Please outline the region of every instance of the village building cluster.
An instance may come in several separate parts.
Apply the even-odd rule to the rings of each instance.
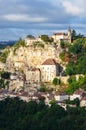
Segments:
[[[46,82],[48,83],[52,82],[55,77],[57,77],[65,83],[67,83],[69,76],[66,76],[62,75],[63,71],[65,70],[65,66],[61,64],[61,58],[60,60],[59,55],[62,51],[62,50],[60,46],[61,41],[67,42],[71,43],[71,30],[69,27],[67,33],[55,33],[50,37],[52,37],[54,41],[53,42],[58,44],[45,44],[42,40],[40,36],[37,38],[34,37],[29,35],[29,36],[25,38],[26,46],[27,47],[21,47],[16,50],[15,55],[13,49],[10,50],[10,53],[6,61],[6,64],[0,63],[0,69],[11,73],[9,80],[8,78],[9,86],[9,91],[4,89],[1,89],[0,92],[0,100],[2,100],[9,96],[10,97],[18,97],[23,100],[29,102],[27,101],[33,100],[37,101],[41,100],[45,100],[45,103],[49,105],[50,103],[50,101],[54,100],[60,105],[65,108],[66,108],[67,103],[66,105],[65,100],[69,100],[67,99],[73,100],[77,97],[80,101],[80,106],[86,106],[86,92],[82,90],[78,90],[72,95],[66,95],[65,93],[61,93],[57,94],[52,92],[41,92],[39,91],[41,84]],[[34,43],[38,43],[40,42],[45,46],[38,47],[39,45],[34,46]]]
[[[69,104],[71,103],[67,104],[66,101],[68,100],[73,101],[75,99],[79,99],[80,103],[81,108],[82,107],[86,107],[86,91],[82,90],[84,89],[79,89],[74,92],[74,94],[70,95],[68,95],[63,92],[61,92],[57,94],[56,93],[44,92],[37,91],[31,92],[31,91],[29,92],[21,90],[20,92],[13,92],[2,89],[0,91],[0,100],[3,100],[8,97],[14,98],[17,97],[24,101],[28,102],[32,100],[32,101],[36,101],[39,102],[40,100],[45,101],[46,104],[50,106],[51,102],[53,101],[57,103],[59,105],[65,109],[66,109],[66,108],[68,105],[72,107],[76,107],[76,104]]]

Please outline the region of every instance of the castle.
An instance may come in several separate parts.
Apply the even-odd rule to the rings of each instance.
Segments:
[[[67,33],[62,32],[54,33],[53,33],[52,37],[54,40],[54,42],[61,42],[62,41],[71,43],[71,28],[69,26]]]
[[[26,76],[26,78],[28,81],[37,82],[44,81],[42,82],[52,81],[55,77],[60,75],[60,68],[59,68],[61,64],[61,60],[59,56],[59,55],[62,51],[61,47],[59,46],[61,44],[59,44],[62,40],[71,43],[71,30],[72,29],[68,28],[68,33],[54,33],[52,36],[52,38],[55,40],[51,43],[53,44],[47,44],[40,38],[35,38],[29,35],[29,36],[25,38],[26,46],[27,47],[21,47],[16,50],[16,55],[14,55],[13,50],[11,50],[9,55],[7,59],[6,66],[8,67],[7,69],[11,70],[12,68],[12,71],[17,70],[23,70],[25,72]],[[40,46],[39,45],[40,41],[43,45],[44,43],[44,47]],[[54,46],[54,42],[57,42],[58,45]],[[38,45],[34,46],[35,42]],[[63,66],[61,66],[65,68],[62,69],[65,69],[66,68]],[[26,68],[26,64],[27,62],[27,66]]]
[[[53,38],[54,42],[56,42],[60,43],[62,41],[71,43],[71,29],[69,25],[67,32],[68,33],[63,32],[53,33],[53,35],[51,37]],[[33,37],[35,36],[29,35],[25,38],[25,43],[26,41],[27,45],[30,45],[34,42],[39,42],[37,41],[42,42],[43,42],[41,38],[41,36],[40,36],[37,38]]]

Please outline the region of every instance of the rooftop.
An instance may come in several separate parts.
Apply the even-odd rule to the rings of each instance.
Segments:
[[[44,61],[42,65],[57,65],[56,61],[53,59],[46,59],[48,60]]]
[[[63,32],[59,32],[57,33],[53,33],[53,35],[67,35]]]

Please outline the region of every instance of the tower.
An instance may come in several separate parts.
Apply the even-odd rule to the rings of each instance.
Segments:
[[[68,30],[68,39],[71,44],[71,29],[69,25]]]

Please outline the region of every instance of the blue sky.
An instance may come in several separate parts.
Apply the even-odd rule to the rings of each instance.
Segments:
[[[19,38],[20,37],[25,38],[26,35],[31,34],[37,36],[41,34],[45,34],[52,35],[54,31],[55,32],[67,31],[68,26],[70,25],[73,30],[74,28],[77,32],[78,33],[86,34],[86,10],[85,8],[86,4],[86,0],[0,0],[0,40],[15,40]]]

